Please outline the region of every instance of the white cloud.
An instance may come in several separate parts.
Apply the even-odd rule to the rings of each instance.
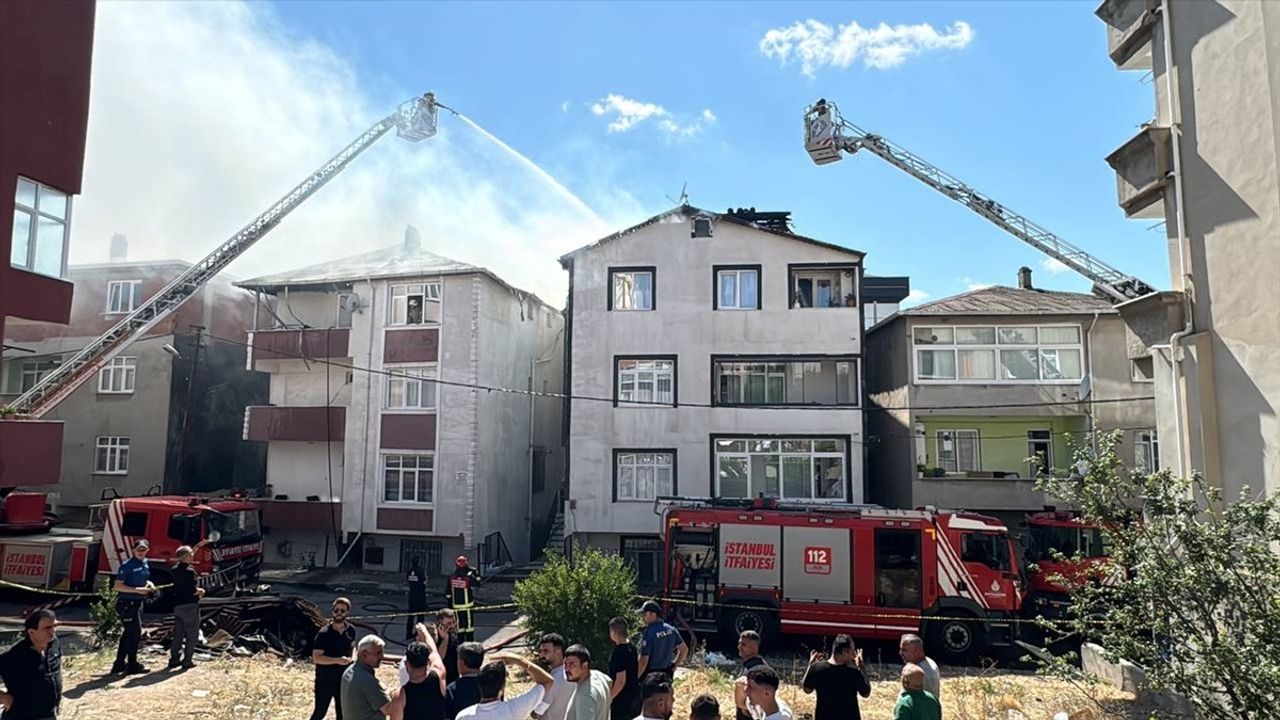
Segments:
[[[931,297],[931,294],[925,291],[918,289],[912,289],[907,296],[901,303],[902,306],[914,306],[926,300]]]
[[[962,278],[961,282],[965,284],[967,291],[973,291],[993,287],[994,283],[979,282],[967,276]]]
[[[686,138],[696,135],[702,131],[705,123],[710,124],[716,122],[717,118],[710,109],[704,109],[697,119],[685,122],[660,105],[633,99],[617,94],[609,94],[603,99],[592,104],[591,112],[597,116],[612,118],[606,128],[609,133],[621,133],[626,132],[651,119],[655,120],[655,125],[670,137],[677,138]]]
[[[1055,258],[1047,257],[1040,261],[1039,265],[1044,270],[1053,276],[1070,271],[1070,267]]]
[[[281,28],[265,5],[238,3],[104,3],[98,6],[87,153],[82,196],[77,197],[71,250],[74,263],[103,261],[113,231],[129,236],[131,259],[200,258],[243,226],[399,102],[430,87],[402,88],[402,97],[371,97],[363,88],[385,84],[384,78],[361,79],[354,68],[327,47]],[[412,145],[393,136],[385,137],[229,267],[230,272],[242,278],[323,262],[401,241],[406,223],[420,228],[424,249],[487,268],[558,306],[564,302],[566,278],[555,257],[626,223],[612,212],[604,220],[551,177],[492,142],[455,116],[440,114],[440,135]]]
[[[927,23],[891,26],[882,22],[878,26],[864,28],[855,21],[833,27],[817,20],[808,19],[789,26],[768,30],[759,43],[759,49],[766,57],[775,58],[784,66],[795,60],[805,75],[814,76],[821,67],[847,68],[859,60],[868,68],[882,70],[898,66],[909,57],[928,51],[965,49],[973,39],[974,33],[968,22],[958,21],[940,31]]]
[[[570,100],[566,100],[561,103],[561,109],[563,114],[568,114],[572,104]]]

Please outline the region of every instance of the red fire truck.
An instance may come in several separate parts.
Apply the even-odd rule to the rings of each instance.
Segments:
[[[750,628],[767,637],[786,634],[847,634],[866,639],[894,639],[906,632],[923,633],[933,652],[952,662],[966,660],[984,647],[1012,643],[1023,599],[1023,582],[1016,547],[1005,525],[994,518],[970,513],[888,509],[870,505],[784,503],[769,499],[742,500],[669,498],[663,500],[665,557],[664,586],[671,610],[697,631],[718,631],[729,637]]]
[[[1026,521],[1027,532],[1025,557],[1029,584],[1029,595],[1026,606],[1027,615],[1056,619],[1064,617],[1070,604],[1071,584],[1086,582],[1089,578],[1098,576],[1094,569],[1103,564],[1108,555],[1104,532],[1095,526],[1083,523],[1075,513],[1060,510],[1046,506],[1045,511],[1029,514]],[[1078,556],[1079,560],[1066,559]]]
[[[133,541],[143,538],[149,540],[153,581],[158,585],[168,583],[168,568],[178,546],[195,545],[206,537],[210,542],[199,549],[193,561],[202,585],[212,592],[257,580],[262,561],[262,540],[259,511],[255,505],[241,498],[210,499],[174,496],[149,496],[116,498],[95,508],[93,527],[89,530],[55,528],[57,517],[45,512],[43,493],[12,492],[0,502],[0,579],[27,586],[72,591],[89,591],[97,581],[110,579],[129,555]]]

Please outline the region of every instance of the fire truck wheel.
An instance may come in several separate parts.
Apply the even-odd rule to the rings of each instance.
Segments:
[[[933,621],[928,623],[926,643],[928,647],[935,648],[945,661],[954,664],[962,664],[975,656],[979,645],[979,629],[977,623],[956,619],[941,621]]]
[[[757,608],[746,608],[738,609],[728,616],[722,626],[722,634],[727,642],[731,644],[736,643],[737,639],[741,632],[748,630],[753,630],[760,634],[762,642],[767,647],[771,646],[773,640],[776,636],[776,612],[769,608],[761,607]]]

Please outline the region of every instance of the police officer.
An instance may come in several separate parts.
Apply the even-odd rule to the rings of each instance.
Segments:
[[[146,559],[149,551],[149,542],[145,539],[139,539],[133,544],[132,556],[120,565],[113,588],[118,595],[117,612],[123,627],[115,661],[111,669],[111,674],[135,674],[147,672],[147,668],[138,662],[137,656],[141,634],[141,618],[144,600],[155,592],[155,586],[150,580],[150,570]]]
[[[421,566],[421,559],[415,556],[412,560],[410,569],[407,576],[408,594],[406,625],[406,640],[412,641],[415,637],[414,628],[417,623],[424,622],[426,617],[425,612],[427,608],[427,592],[426,577]]]
[[[481,583],[480,575],[470,566],[468,558],[463,554],[455,558],[456,569],[449,579],[447,586],[447,594],[450,606],[455,610],[457,617],[457,635],[460,642],[474,641],[474,623],[472,610],[474,606],[473,588]]]

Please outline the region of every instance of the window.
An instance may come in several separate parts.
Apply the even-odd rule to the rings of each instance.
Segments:
[[[337,314],[335,327],[340,328],[351,328],[352,318],[358,304],[358,295],[351,293],[341,293],[337,295]]]
[[[394,326],[432,324],[440,322],[440,309],[441,287],[440,283],[418,283],[416,284],[392,285],[390,289],[389,313],[388,324]]]
[[[675,405],[676,362],[674,358],[650,359],[634,359],[618,358],[616,362],[616,372],[615,405]]]
[[[644,587],[655,587],[661,580],[661,559],[666,555],[661,537],[622,536],[621,540],[620,553],[625,562],[635,570],[636,574],[637,585]]]
[[[406,502],[431,503],[433,496],[434,455],[409,455],[391,454],[384,456],[384,490],[383,501],[388,502]]]
[[[921,608],[921,578],[922,566],[920,548],[920,534],[918,530],[902,530],[876,529],[874,534],[876,582],[876,605],[882,607]]]
[[[435,409],[437,397],[437,384],[431,381],[436,378],[436,367],[390,367],[387,371],[392,373],[387,380],[386,409]]]
[[[127,280],[125,281],[109,281],[108,286],[108,297],[107,314],[125,314],[133,312],[142,302],[142,284],[140,280]]]
[[[60,366],[62,358],[57,357],[39,360],[27,360],[22,362],[20,368],[20,392],[24,393],[37,385],[48,374]]]
[[[751,267],[719,267],[715,269],[716,286],[713,307],[718,310],[756,310],[761,308],[760,279],[760,266]]]
[[[791,359],[746,360],[740,358],[724,359],[714,358],[713,363],[713,400],[716,405],[767,406],[791,405],[808,406],[858,406],[860,398],[858,364],[857,358],[839,359]]]
[[[1052,433],[1048,430],[1027,430],[1028,444],[1028,457],[1033,459],[1031,469],[1033,475],[1048,475],[1052,467]]]
[[[1154,373],[1154,362],[1151,356],[1131,359],[1131,377],[1132,381],[1145,383],[1154,382],[1155,378]]]
[[[609,273],[610,283],[609,310],[624,311],[650,311],[656,308],[655,278],[657,273],[653,267],[647,268],[610,268]]]
[[[122,535],[126,537],[145,537],[147,533],[147,526],[148,514],[145,512],[133,511],[125,511],[122,518],[120,530]]]
[[[1083,357],[1080,326],[978,326],[916,327],[911,330],[915,352],[917,381],[941,381],[997,383],[1078,382],[1083,376]]]
[[[751,498],[761,496],[785,499],[802,499],[844,501],[846,497],[846,439],[828,439],[780,438],[776,439],[717,439],[713,440],[718,479],[717,496]]]
[[[127,474],[128,468],[130,439],[126,437],[112,436],[99,436],[96,441],[96,451],[95,474]]]
[[[614,501],[645,501],[652,502],[657,496],[673,496],[676,492],[675,467],[675,451],[614,450]]]
[[[958,472],[977,471],[981,469],[979,434],[977,430],[969,429],[940,429],[935,432],[937,466],[948,472]]]
[[[12,266],[49,276],[58,277],[63,276],[68,234],[68,223],[71,201],[66,194],[56,189],[18,176],[16,186],[14,218],[10,261]]]
[[[130,393],[134,392],[136,371],[136,357],[115,357],[100,371],[99,380],[99,394]]]
[[[1156,472],[1160,467],[1158,435],[1156,429],[1140,430],[1135,433],[1135,467],[1140,473],[1148,474]]]
[[[990,533],[971,532],[963,534],[961,556],[963,562],[979,563],[998,571],[1009,571],[1011,567],[1008,543],[1006,536]]]
[[[810,268],[793,266],[790,270],[791,294],[791,308],[815,308],[852,307],[856,306],[856,291],[854,285],[854,268]]]

